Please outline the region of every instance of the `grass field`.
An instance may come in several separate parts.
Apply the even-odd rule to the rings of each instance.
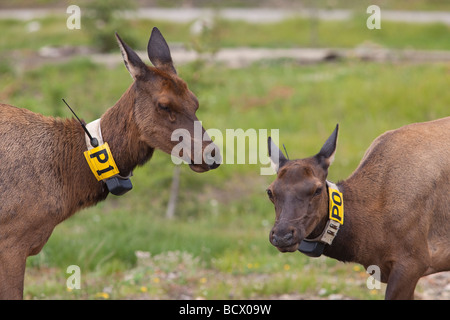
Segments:
[[[385,293],[381,290],[369,290],[366,286],[367,275],[361,266],[350,264],[343,264],[327,258],[311,259],[299,253],[281,254],[267,241],[274,219],[274,209],[264,192],[275,176],[259,176],[260,165],[223,165],[213,172],[197,174],[182,165],[180,191],[176,219],[168,220],[164,218],[174,166],[169,156],[158,151],[150,162],[133,173],[134,190],[122,197],[109,196],[107,201],[77,214],[57,227],[41,253],[28,259],[25,287],[25,299],[89,299],[192,298],[225,299],[274,298],[286,295],[303,298],[339,296],[366,299],[380,299]],[[340,134],[336,158],[328,178],[335,181],[346,178],[356,167],[364,152],[374,138],[383,132],[412,122],[425,121],[449,115],[450,92],[448,88],[450,77],[450,65],[445,63],[427,64],[383,64],[351,61],[303,66],[289,60],[256,63],[246,68],[228,69],[219,65],[207,65],[200,69],[194,64],[179,66],[178,71],[201,101],[198,116],[205,128],[230,129],[279,129],[280,142],[285,144],[291,158],[305,157],[316,154],[336,124],[340,122]],[[81,57],[68,62],[42,66],[35,69],[20,72],[15,69],[11,59],[0,62],[0,101],[52,116],[71,117],[60,99],[65,98],[86,121],[94,120],[116,102],[132,81],[123,65],[109,69]],[[231,35],[222,38],[221,46],[246,45],[280,47],[299,44],[290,36],[303,37],[297,33],[303,22],[292,19],[281,24],[277,33],[271,34],[265,30],[269,26],[226,25],[222,28]],[[393,47],[415,46],[428,49],[448,49],[449,42],[435,40],[448,35],[448,28],[438,25],[404,26],[404,35],[395,34],[396,25],[376,42]],[[2,48],[35,50],[44,44],[85,44],[88,35],[79,34],[76,39],[59,34],[52,18],[42,21],[44,35],[34,36],[31,43],[18,36],[24,34],[20,29],[2,28],[8,35],[0,40]],[[329,28],[319,40],[326,46],[354,46],[366,38],[351,22],[341,38],[332,36],[333,24],[327,23],[323,28]],[[160,28],[170,41],[185,41],[183,25],[161,24]],[[68,290],[66,268],[75,264],[81,269],[81,289]],[[148,21],[137,21],[135,25],[139,46],[144,47],[150,29]],[[252,28],[263,37],[248,35],[238,39],[239,28]]]
[[[367,15],[363,12],[347,21],[320,21],[314,24],[308,19],[300,18],[294,18],[275,23],[260,24],[256,25],[242,21],[217,20],[214,31],[214,37],[210,40],[215,47],[235,47],[239,46],[256,47],[286,48],[297,47],[326,47],[349,48],[364,44],[369,44],[384,47],[404,49],[450,50],[450,42],[448,38],[450,27],[441,23],[419,24],[384,21],[381,29],[374,31],[366,28]],[[101,31],[89,25],[81,25],[81,30],[70,30],[66,28],[66,15],[34,20],[39,23],[39,31],[31,32],[30,21],[0,20],[0,28],[5,31],[0,40],[0,48],[17,49],[40,49],[43,45],[50,46],[61,46],[95,44],[98,39],[97,35],[105,36],[116,31],[131,45],[137,49],[144,50],[147,44],[141,39],[148,39],[151,28],[157,26],[164,31],[165,38],[170,42],[189,44],[194,39],[190,34],[190,23],[180,23],[176,24],[163,21],[143,20],[133,20],[118,23],[113,27]],[[114,38],[111,38],[111,49],[115,50]]]

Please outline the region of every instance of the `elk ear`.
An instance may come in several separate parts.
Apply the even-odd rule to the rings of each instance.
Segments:
[[[155,67],[164,71],[177,74],[173,64],[171,55],[170,50],[164,38],[158,28],[154,27],[151,34],[148,44],[147,49],[148,55],[150,60]]]
[[[145,65],[139,57],[119,36],[116,31],[115,35],[118,42],[121,53],[126,67],[133,78],[133,79],[137,79],[139,77],[143,77],[149,68]]]
[[[268,149],[269,157],[271,161],[271,165],[272,167],[275,171],[276,172],[288,162],[281,150],[277,147],[270,137],[268,137]]]
[[[317,155],[315,156],[320,165],[322,166],[324,170],[327,170],[334,160],[336,149],[338,133],[339,128],[339,124],[337,124],[335,129],[328,139],[326,141]]]

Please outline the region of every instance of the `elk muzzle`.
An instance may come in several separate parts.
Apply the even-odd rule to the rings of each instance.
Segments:
[[[296,228],[290,225],[283,223],[274,226],[271,231],[269,239],[272,245],[273,245],[281,252],[293,252],[297,250],[301,240],[300,233]]]
[[[214,144],[211,140],[202,142],[201,155],[196,156],[192,157],[189,165],[192,170],[199,173],[204,172],[218,168],[220,165],[222,160],[220,152],[218,146]],[[194,141],[194,146],[192,152],[195,156],[195,143],[198,143],[198,141]],[[201,161],[196,161],[196,159],[201,159]]]
[[[219,147],[212,141],[199,121],[195,121],[193,128],[189,128],[190,130],[183,128],[176,129],[171,136],[171,141],[176,143],[175,144],[170,152],[173,161],[176,163],[174,159],[178,158],[188,163],[192,170],[199,173],[208,171],[219,167],[222,161]]]

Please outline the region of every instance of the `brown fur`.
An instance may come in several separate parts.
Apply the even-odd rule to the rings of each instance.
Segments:
[[[108,191],[103,182],[98,182],[90,170],[83,154],[86,149],[85,134],[79,123],[73,119],[56,119],[4,104],[0,105],[0,299],[21,299],[23,294],[25,263],[28,256],[37,254],[46,243],[56,225],[68,218],[80,209],[94,205],[107,197]],[[118,38],[119,45],[124,52],[124,62],[135,80],[115,105],[109,109],[101,118],[101,125],[104,141],[108,142],[121,174],[126,175],[138,165],[142,165],[150,159],[155,148],[170,153],[176,142],[171,141],[171,132],[177,128],[193,129],[193,121],[197,120],[195,113],[198,107],[198,101],[182,79],[176,75],[171,60],[167,45],[158,30],[153,30],[148,47],[164,42],[165,47],[155,52],[164,56],[164,64],[160,64],[159,57],[149,54],[151,60],[156,62],[156,68],[145,66],[130,48]],[[210,166],[204,162],[200,164],[192,164],[191,168],[198,172],[204,172],[219,165]],[[162,109],[157,105],[162,102],[168,105],[168,109]],[[203,141],[203,148],[212,142]],[[139,67],[140,74],[135,73]]]
[[[360,263],[366,267],[377,264],[381,270],[381,282],[387,282],[386,299],[413,299],[416,283],[423,276],[450,269],[450,117],[423,123],[412,124],[393,131],[389,131],[377,138],[368,149],[359,166],[349,178],[339,183],[344,199],[344,224],[339,231],[333,243],[325,248],[324,254],[335,259]],[[269,188],[276,211],[276,221],[270,236],[271,242],[278,247],[280,251],[295,251],[302,239],[317,237],[324,228],[328,213],[328,200],[326,192],[314,195],[317,188],[324,188],[328,165],[323,163],[331,158],[332,154],[322,155],[322,151],[314,157],[286,162],[278,171],[278,177]]]

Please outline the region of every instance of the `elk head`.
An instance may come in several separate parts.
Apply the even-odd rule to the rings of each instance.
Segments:
[[[218,167],[221,161],[219,149],[211,140],[203,127],[201,137],[195,137],[194,130],[195,123],[199,123],[196,114],[199,104],[195,95],[189,90],[187,84],[178,76],[174,66],[168,45],[159,30],[155,27],[152,31],[147,48],[148,57],[154,66],[147,66],[131,48],[115,33],[125,65],[134,80],[132,88],[135,92],[134,96],[133,117],[140,133],[140,139],[152,148],[156,148],[170,154],[178,142],[171,139],[173,132],[178,129],[183,129],[189,131],[189,145],[193,147],[186,154],[175,154],[188,162],[192,170],[198,172],[204,172]],[[207,147],[211,151],[206,157],[204,151]],[[194,154],[196,159],[201,159],[194,163]]]
[[[318,154],[309,158],[294,160],[288,160],[269,137],[268,141],[269,155],[273,167],[277,173],[277,177],[267,190],[268,197],[274,203],[276,215],[275,223],[270,233],[270,241],[280,252],[292,252],[297,250],[301,241],[312,233],[319,224],[328,215],[328,201],[326,180],[328,172],[328,168],[333,161],[337,143],[338,125],[322,147]]]

